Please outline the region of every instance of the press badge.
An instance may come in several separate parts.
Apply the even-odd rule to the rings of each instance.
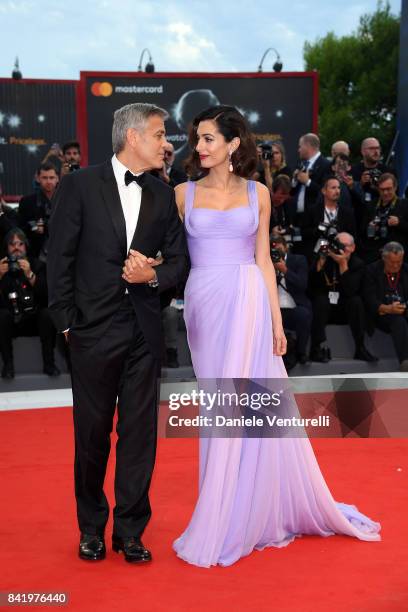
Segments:
[[[340,295],[338,291],[331,291],[328,293],[330,305],[331,304],[334,305],[337,305]]]

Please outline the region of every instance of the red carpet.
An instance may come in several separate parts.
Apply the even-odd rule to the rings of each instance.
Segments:
[[[109,536],[107,560],[98,564],[88,564],[77,559],[76,552],[78,542],[73,495],[72,470],[73,451],[71,413],[70,409],[47,409],[0,413],[1,447],[0,591],[66,591],[71,599],[65,609],[74,610],[221,611],[240,610],[311,612],[406,612],[408,608],[408,440],[386,439],[315,440],[314,445],[323,472],[337,500],[356,504],[363,512],[382,523],[383,542],[365,543],[342,536],[326,538],[303,537],[285,548],[256,552],[229,568],[200,569],[188,565],[176,558],[171,549],[171,542],[183,529],[191,512],[196,494],[197,452],[195,440],[160,440],[152,494],[153,518],[143,539],[155,556],[151,566],[131,566],[110,550]],[[108,496],[112,499],[113,465],[111,461],[107,481]]]

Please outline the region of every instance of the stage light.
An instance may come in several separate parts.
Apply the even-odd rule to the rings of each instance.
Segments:
[[[150,52],[146,47],[142,52],[140,57],[138,69],[139,72],[142,72],[142,63],[144,54],[147,52],[149,56],[148,62],[146,63],[144,71],[147,73],[154,73],[155,69],[152,58]]]
[[[274,72],[281,72],[283,67],[283,64],[281,60],[280,56],[278,52],[275,48],[269,47],[264,53],[258,67],[258,72],[263,72],[262,68],[265,58],[269,51],[273,51],[276,55],[276,60],[274,64],[273,63],[273,68]]]
[[[22,74],[19,68],[19,61],[17,56],[16,58],[14,68],[12,73],[12,77],[14,80],[18,80],[22,79]]]

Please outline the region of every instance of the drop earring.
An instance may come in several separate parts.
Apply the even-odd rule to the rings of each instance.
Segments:
[[[229,152],[229,172],[231,172],[232,173],[234,169],[233,167],[232,160],[232,154],[233,153]]]

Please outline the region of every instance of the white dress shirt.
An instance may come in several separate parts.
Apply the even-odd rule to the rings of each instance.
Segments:
[[[297,205],[297,213],[303,213],[305,209],[305,193],[306,187],[310,186],[311,180],[310,177],[306,184],[302,184],[298,194]],[[308,160],[308,164],[307,171],[310,172],[313,166],[322,153],[320,151]]]
[[[120,199],[125,220],[127,240],[127,250],[128,252],[135,232],[140,211],[142,193],[142,189],[134,180],[128,185],[125,184],[125,174],[129,169],[119,161],[115,154],[112,158],[112,164],[113,170],[118,187]]]

